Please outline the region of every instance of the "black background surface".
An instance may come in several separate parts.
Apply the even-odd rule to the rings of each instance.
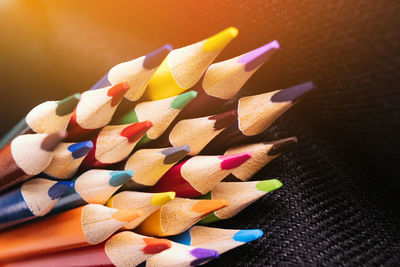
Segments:
[[[0,133],[4,133],[34,106],[46,100],[60,99],[69,94],[87,89],[112,66],[119,62],[142,55],[168,42],[178,47],[197,41],[228,26],[235,25],[241,32],[217,60],[232,57],[275,39],[281,43],[281,50],[253,76],[241,91],[240,96],[279,89],[309,80],[315,81],[319,88],[278,120],[265,134],[265,141],[296,135],[300,143],[290,152],[273,161],[256,175],[255,179],[279,178],[285,186],[268,195],[232,219],[214,225],[229,228],[261,228],[266,232],[263,238],[225,254],[208,265],[223,266],[305,265],[392,266],[400,264],[399,170],[400,102],[399,84],[400,56],[400,2],[387,0],[320,1],[215,1],[209,1],[108,1],[38,1],[35,5],[28,1],[17,1],[16,7],[0,10],[0,81],[0,106],[1,126]]]

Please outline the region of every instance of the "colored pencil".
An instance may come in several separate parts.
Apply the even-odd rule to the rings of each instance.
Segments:
[[[222,208],[228,206],[228,201],[224,199],[203,200],[179,198],[175,198],[175,199],[167,203],[160,208],[145,219],[136,229],[137,232],[145,235],[154,236],[164,236],[175,235],[183,232],[212,212]]]
[[[59,101],[48,101],[41,104],[32,109],[26,116],[26,123],[34,132],[39,133],[52,133],[58,131],[65,131],[67,127],[74,110],[78,103],[80,99],[80,94],[78,93]]]
[[[54,151],[53,158],[49,165],[42,173],[53,178],[62,179],[66,179],[71,178],[75,174],[84,158],[90,151],[93,147],[93,141],[83,141],[85,142],[73,143],[60,143]]]
[[[58,131],[65,131],[73,111],[80,98],[80,94],[75,94],[59,101],[48,101],[39,105],[34,108],[22,119],[4,136],[0,140],[0,149],[4,148],[8,144],[15,138],[20,135],[37,132],[38,133],[52,133]]]
[[[123,124],[146,121],[147,120],[153,122],[153,127],[148,131],[139,144],[139,145],[143,145],[161,136],[164,132],[186,105],[196,97],[197,92],[193,91],[190,91],[185,93],[165,99],[154,101],[143,102],[138,104],[132,111],[128,113],[119,120],[118,123]]]
[[[250,136],[261,134],[266,129],[286,111],[299,101],[304,95],[317,87],[311,81],[297,85],[288,88],[262,94],[239,98],[238,109],[238,125],[232,125],[229,127],[222,133],[212,140],[204,150],[205,153],[221,153],[230,147],[240,144],[248,140]]]
[[[169,169],[157,183],[157,184],[149,189],[152,192],[157,192],[174,191],[178,197],[196,197],[207,193],[219,182],[229,175],[233,169],[239,166],[251,158],[251,153],[242,153],[238,154],[221,156],[196,156],[178,164]]]
[[[91,168],[103,167],[111,164],[119,162],[128,157],[131,152],[138,142],[148,130],[152,127],[152,123],[149,121],[142,121],[144,122],[112,126],[107,126],[102,129],[97,136],[93,139],[94,147],[85,158],[82,163],[82,169],[85,170]]]
[[[9,144],[0,151],[0,191],[1,191],[11,186],[22,182],[40,173],[48,166],[52,159],[54,150],[66,135],[65,132],[57,132],[50,134],[29,134],[18,136]]]
[[[188,105],[184,112],[179,117],[179,119],[204,116],[211,113],[218,112],[220,108],[226,100],[233,98],[250,78],[280,47],[279,42],[275,40],[273,41],[242,55],[220,62],[214,63],[210,65],[201,80],[192,88],[198,92],[197,98]]]
[[[136,101],[142,96],[147,86],[150,79],[159,66],[172,49],[172,45],[168,44],[146,55],[127,62],[120,63],[111,68],[107,74],[94,86],[90,89],[92,90],[121,83],[126,81],[130,86],[130,88],[124,97],[130,101]]]
[[[124,226],[124,229],[134,229],[150,215],[160,208],[163,205],[167,203],[175,198],[175,192],[153,193],[149,193],[130,191],[125,191],[119,193],[114,196],[107,202],[107,206],[118,209],[140,209],[144,212],[142,216],[130,222]]]
[[[200,118],[182,120],[177,123],[171,131],[169,135],[169,142],[174,146],[178,146],[186,144],[190,146],[190,151],[189,155],[195,155],[199,154],[206,145],[213,139],[230,125],[237,121],[237,112],[234,110],[219,114]]]
[[[82,206],[88,204],[105,204],[110,197],[125,183],[133,177],[133,170],[117,171],[93,169],[82,174],[74,180],[74,188],[68,192],[55,204],[50,213],[52,214]]]
[[[78,267],[111,266],[127,267],[136,266],[153,256],[171,247],[173,243],[166,239],[156,238],[144,236],[129,231],[125,231],[116,234],[103,243],[97,245],[75,249],[53,253],[20,261],[12,262],[4,265],[4,267],[37,267],[48,266],[67,267],[71,266]]]
[[[203,226],[193,226],[193,227],[181,234],[176,236],[170,237],[173,241],[189,246],[194,246],[207,249],[211,249],[216,250],[220,255],[230,250],[247,243],[253,241],[262,237],[264,233],[261,229],[253,229],[241,230],[227,229],[215,228]]]
[[[42,178],[35,178],[25,182],[19,187],[0,196],[0,229],[6,228],[13,225],[30,220],[43,215],[47,214],[59,199],[63,195],[73,187],[73,182],[63,181],[58,182]]]
[[[253,157],[240,166],[234,169],[231,173],[225,180],[234,181],[247,181],[256,173],[272,160],[280,155],[284,152],[288,151],[293,145],[297,143],[297,139],[298,138],[294,137],[287,138],[278,140],[271,142],[266,142],[244,145],[228,149],[224,155],[236,154],[238,153],[251,152]]]
[[[238,30],[233,27],[229,27],[221,32],[204,40],[188,46],[172,50],[154,74],[150,81],[147,89],[145,93],[146,97],[151,100],[157,100],[174,96],[179,94],[190,88],[196,84],[211,63],[231,40],[237,36]]]
[[[139,189],[147,186],[151,186],[155,185],[160,178],[176,163],[186,156],[190,151],[188,144],[183,146],[155,149],[141,149],[135,152],[127,161],[125,165],[125,169],[133,169],[135,173],[134,177],[123,186],[124,189]]]
[[[125,82],[103,88],[82,93],[81,98],[76,107],[73,113],[67,129],[68,133],[68,139],[71,140],[84,137],[95,130],[103,127],[110,123],[114,113],[126,92],[130,89],[130,85]]]
[[[153,75],[155,71],[172,49],[172,45],[168,44],[144,56],[140,57],[127,62],[123,62],[114,66],[95,84],[88,90],[94,90],[123,82],[127,82],[131,88],[124,96],[131,101],[138,100],[144,92],[147,86],[149,80]]]
[[[0,149],[2,149],[6,146],[15,138],[20,135],[31,133],[32,131],[26,122],[26,115],[24,118],[19,121],[16,125],[3,136],[0,139]]]
[[[104,241],[116,231],[128,222],[140,216],[143,212],[139,210],[119,210],[110,208],[96,204],[88,204],[88,205],[46,218],[13,228],[7,231],[0,232],[0,262],[5,262],[48,253],[51,252],[81,247],[98,244]]]
[[[224,198],[228,200],[229,206],[219,210],[213,212],[203,219],[202,219],[201,223],[209,223],[214,222],[219,220],[231,218],[241,211],[266,194],[279,188],[283,185],[279,180],[272,179],[270,180],[257,181],[249,182],[222,182],[218,184],[212,189],[210,193],[201,197],[207,199],[215,199]]]
[[[147,260],[144,266],[149,267],[188,267],[197,266],[219,257],[218,251],[214,250],[206,249],[183,245],[175,242],[171,242],[171,248],[168,249],[148,259]]]

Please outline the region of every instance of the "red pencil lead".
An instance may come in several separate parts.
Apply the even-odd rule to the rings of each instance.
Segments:
[[[128,126],[124,129],[121,131],[120,135],[126,137],[131,143],[136,141],[142,137],[153,125],[151,121],[145,121],[143,122],[135,123]]]
[[[220,156],[219,158],[222,160],[221,165],[221,169],[224,170],[229,170],[235,168],[239,166],[246,161],[252,157],[252,153],[251,152],[248,152],[244,153],[239,153],[237,154]]]
[[[111,97],[112,97],[111,106],[113,107],[119,103],[121,101],[125,94],[130,88],[130,87],[129,83],[125,82],[123,82],[113,86],[108,90],[107,95]]]

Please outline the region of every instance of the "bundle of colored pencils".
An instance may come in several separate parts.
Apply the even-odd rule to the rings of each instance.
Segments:
[[[116,65],[88,91],[68,97],[60,101],[48,101],[33,108],[22,121],[1,140],[0,165],[0,265],[5,266],[97,266],[102,265],[135,266],[143,263],[147,266],[195,266],[212,260],[220,254],[261,237],[263,233],[260,229],[237,230],[197,226],[231,218],[264,195],[281,187],[280,180],[247,181],[257,172],[272,160],[292,147],[297,141],[296,137],[274,140],[255,140],[278,118],[308,92],[315,88],[312,82],[301,83],[288,88],[240,98],[236,103],[232,100],[246,82],[280,47],[278,41],[273,41],[242,55],[220,62],[213,63],[216,57],[238,35],[238,29],[231,27],[202,41],[174,50],[169,44],[142,57]]]

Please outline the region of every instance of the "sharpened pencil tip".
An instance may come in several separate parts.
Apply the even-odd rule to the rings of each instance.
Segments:
[[[58,101],[56,111],[56,115],[60,116],[64,116],[69,114],[73,112],[80,99],[80,94],[78,93],[73,95],[72,95],[62,100]]]
[[[249,229],[247,230],[241,230],[236,233],[233,237],[234,240],[239,242],[243,242],[245,243],[253,241],[262,237],[264,233],[263,232],[261,229]]]
[[[158,67],[167,56],[172,49],[172,45],[168,44],[146,55],[144,60],[143,63],[143,67],[146,69],[150,70],[156,67]]]
[[[48,192],[48,196],[53,200],[57,199],[61,197],[70,190],[74,187],[74,182],[70,181],[59,181],[49,188]]]
[[[152,196],[151,201],[152,204],[154,205],[161,206],[167,203],[175,198],[175,192],[165,192],[161,193],[156,193]]]
[[[264,180],[257,183],[256,188],[261,191],[268,192],[274,191],[275,190],[281,187],[282,187],[282,183],[279,180],[275,179],[271,179],[269,180]]]
[[[209,120],[215,120],[214,127],[215,130],[219,130],[223,129],[227,127],[231,124],[236,120],[238,115],[236,110],[232,110],[227,112],[215,115],[209,117]]]
[[[230,27],[208,38],[207,39],[204,44],[203,49],[205,51],[216,51],[221,50],[231,41],[238,35],[238,29],[234,27]]]
[[[287,151],[293,147],[297,142],[297,137],[289,137],[291,138],[287,138],[278,140],[271,142],[266,143],[266,144],[270,144],[272,145],[271,149],[266,153],[271,156],[272,156],[280,154]]]
[[[263,64],[268,60],[270,56],[276,52],[280,47],[279,42],[275,40],[273,41],[253,50],[245,54],[238,59],[238,62],[244,64],[245,66],[245,71],[249,72],[255,69]]]
[[[192,256],[193,256],[197,259],[193,261],[192,261],[190,265],[192,266],[196,266],[202,264],[211,260],[219,257],[219,253],[215,250],[206,249],[200,248],[195,248],[190,252]]]
[[[222,208],[228,206],[228,201],[225,199],[214,199],[210,200],[201,200],[192,206],[192,210],[196,212],[201,214],[206,215],[212,212]]]
[[[124,210],[118,209],[112,216],[113,219],[123,222],[129,222],[136,219],[143,215],[143,211],[141,209],[129,210]]]
[[[107,95],[111,97],[112,98],[111,102],[111,106],[113,107],[120,103],[125,94],[130,88],[130,87],[129,83],[125,82],[121,82],[123,83],[119,83],[113,86],[108,90]]]
[[[250,152],[244,152],[246,153],[242,153],[227,155],[222,156],[218,157],[222,160],[221,165],[221,169],[224,170],[229,170],[235,168],[239,166],[245,162],[252,157],[252,153]]]
[[[48,136],[44,138],[41,144],[41,149],[51,152],[55,150],[55,149],[62,140],[67,136],[67,132],[65,131],[59,131],[57,132],[46,135]]]
[[[160,152],[165,156],[163,163],[167,165],[170,164],[176,163],[177,162],[187,155],[189,152],[190,154],[190,146],[188,145],[184,145],[182,146],[166,148]]]
[[[284,89],[280,90],[274,94],[271,98],[272,103],[273,102],[289,102],[289,101],[293,102],[297,100],[308,92],[316,88],[316,85],[312,82],[310,81],[300,84]]]
[[[175,97],[171,104],[171,107],[175,109],[182,109],[187,105],[196,97],[198,93],[195,91],[189,91]]]
[[[121,136],[123,136],[125,137],[132,143],[140,139],[153,125],[151,121],[143,121],[145,122],[134,123],[128,126],[121,131]]]
[[[130,180],[133,176],[133,170],[126,170],[122,171],[114,171],[110,172],[111,178],[110,176],[109,184],[114,187],[118,187],[121,186]]]
[[[146,244],[147,245],[143,248],[143,252],[146,254],[156,254],[161,252],[165,250],[170,248],[172,244],[170,243],[172,242],[166,239],[162,239],[158,238],[149,237],[147,238],[143,238],[143,240]]]
[[[68,147],[68,151],[70,151],[72,155],[73,158],[76,159],[86,156],[90,151],[93,147],[93,142],[91,141],[83,141],[85,142],[81,142],[73,144],[69,146]]]

